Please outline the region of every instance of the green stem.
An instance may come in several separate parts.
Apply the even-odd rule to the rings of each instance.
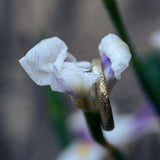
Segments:
[[[85,111],[87,112],[84,112],[85,117],[91,133],[94,140],[107,149],[108,152],[109,150],[110,156],[111,156],[116,160],[126,160],[125,156],[121,153],[121,151],[109,143],[108,143],[104,137],[102,132],[101,125],[100,120],[101,122],[99,111],[89,112]]]
[[[137,55],[132,43],[128,35],[124,25],[118,9],[116,4],[115,0],[103,0],[104,3],[106,7],[107,8],[112,21],[113,22],[116,29],[121,38],[129,45],[132,56],[132,60],[131,58],[132,64],[136,73],[137,74],[142,86],[147,94],[154,103],[156,106],[160,108],[160,103],[152,93],[152,89],[148,83],[149,82],[145,79],[147,78],[143,71],[143,67],[141,66],[142,62],[141,61]]]
[[[132,62],[135,67],[138,68],[139,64],[140,66],[140,61],[137,55],[136,54],[135,48],[134,48],[132,43],[128,35],[123,22],[120,15],[119,11],[116,4],[115,0],[103,0],[105,5],[109,12],[109,14],[120,37],[127,43],[130,48],[130,49],[132,56]]]

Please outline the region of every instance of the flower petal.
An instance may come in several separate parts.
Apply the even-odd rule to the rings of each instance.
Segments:
[[[68,63],[66,62],[63,67],[64,67],[61,71],[59,75],[55,76],[56,75],[52,76],[52,82],[53,82],[57,81],[54,79],[57,79],[59,84],[61,83],[61,91],[66,93],[79,95],[82,94],[87,94],[90,90],[93,84],[99,80],[99,75],[94,73],[89,72],[85,72],[86,70],[87,69],[82,67],[76,66],[79,64],[75,63]],[[52,90],[53,90],[57,89],[55,88],[56,83],[52,83]]]
[[[90,70],[91,68],[91,63],[87,61],[79,61],[81,62],[77,62],[76,66],[77,64],[77,67],[83,68],[87,70]]]
[[[25,56],[19,60],[19,61],[21,65],[33,81],[37,84],[41,86],[44,85],[49,85],[50,83],[50,72],[52,72],[53,68],[53,66],[54,62],[56,66],[59,70],[61,68],[64,61],[67,56],[67,47],[63,41],[56,37],[52,37],[54,38],[51,38],[43,40],[27,52],[26,56]]]
[[[61,76],[63,77],[65,83],[66,89],[68,86],[68,90],[71,92],[73,92],[77,94],[86,93],[88,93],[91,88],[93,84],[99,80],[99,75],[94,73],[89,72],[85,72],[86,70],[86,68],[76,66],[78,65],[76,64],[67,64],[65,69],[61,72]]]
[[[100,56],[103,57],[105,55],[110,59],[111,63],[111,68],[113,69],[115,77],[118,79],[122,78],[121,77],[121,73],[128,67],[129,62],[131,58],[130,50],[129,49],[128,45],[117,36],[113,34],[109,34],[103,38],[99,46]]]

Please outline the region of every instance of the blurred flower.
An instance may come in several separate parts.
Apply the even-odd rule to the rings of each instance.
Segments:
[[[94,142],[88,141],[77,141],[73,143],[67,148],[62,152],[61,153],[57,158],[56,160],[100,160],[104,159],[104,158],[106,155],[106,150],[102,147]]]
[[[146,107],[142,108],[136,112],[137,113],[127,115],[125,114],[116,114],[114,118],[115,122],[115,128],[113,131],[107,132],[104,131],[104,135],[108,140],[108,141],[117,146],[122,147],[126,144],[132,142],[138,138],[139,137],[150,132],[156,132],[159,127],[158,117],[156,117],[156,115],[151,106],[144,106]]]
[[[80,110],[79,110],[75,112],[70,115],[68,119],[67,124],[68,128],[74,133],[76,139],[81,140],[93,141],[92,140],[88,127],[87,126],[87,125],[84,115]],[[79,123],[80,122],[82,123]]]
[[[151,106],[152,105],[144,105],[146,106],[136,112],[137,113],[127,115],[125,114],[119,114],[115,112],[114,111],[115,129],[113,130],[108,132],[104,131],[103,132],[104,135],[107,140],[107,141],[116,146],[122,147],[123,148],[127,144],[133,141],[139,137],[139,136],[152,132],[160,132],[159,124],[159,120]],[[68,121],[68,126],[70,129],[74,134],[78,140],[83,140],[92,141],[92,139],[88,129],[87,126],[85,119],[82,113],[80,112],[75,112],[75,113],[71,115]],[[113,109],[116,108],[113,104],[112,106]]]
[[[160,49],[160,30],[158,30],[154,32],[150,35],[150,44],[154,47],[158,49]]]

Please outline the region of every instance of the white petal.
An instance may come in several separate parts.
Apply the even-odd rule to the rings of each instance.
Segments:
[[[64,92],[79,94],[88,93],[91,88],[93,84],[99,80],[99,75],[94,73],[89,72],[85,72],[87,68],[77,67],[77,63],[68,63],[66,62],[63,67],[65,67],[61,70],[60,74],[59,83],[64,83],[62,84]],[[54,85],[52,82],[52,89],[55,89]],[[55,78],[54,76],[53,78]]]
[[[100,77],[100,75],[96,73],[89,72],[85,72],[83,77],[85,82],[85,87],[89,89],[88,90],[92,87],[92,85],[99,81]]]
[[[19,61],[21,65],[35,83],[39,85],[49,85],[50,83],[50,72],[52,72],[53,68],[53,66],[54,62],[56,66],[59,70],[61,66],[62,67],[64,60],[67,56],[67,47],[63,41],[56,37],[52,37],[54,38],[51,38],[43,40],[27,52],[26,56],[25,56],[19,60]]]
[[[119,79],[121,78],[121,73],[128,67],[130,59],[131,59],[131,54],[128,45],[117,36],[113,34],[109,34],[103,38],[99,46],[100,56],[107,55],[107,56],[111,61],[111,67],[113,70],[116,78]]]
[[[77,67],[84,68],[88,70],[92,69],[91,68],[91,63],[87,61],[79,61],[81,62],[77,62],[76,66],[77,64]]]
[[[78,68],[75,64],[69,64],[65,66],[65,67],[61,73],[62,78],[64,79],[65,85],[66,86],[68,91],[71,92],[83,92],[83,90],[87,91],[89,89],[87,88],[86,87],[86,82],[88,85],[89,81],[86,80],[84,75],[84,71],[86,71],[82,68]]]
[[[51,84],[51,89],[54,91],[62,92],[65,93],[66,89],[65,84],[64,86],[64,81],[61,77],[56,67],[54,65],[53,69],[54,68],[53,72],[50,73],[50,79],[51,83],[50,86]]]

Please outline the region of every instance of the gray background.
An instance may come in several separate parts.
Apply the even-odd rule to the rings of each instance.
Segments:
[[[58,152],[59,145],[56,140],[52,129],[47,118],[45,108],[46,104],[42,88],[34,84],[23,70],[18,63],[18,59],[25,55],[28,50],[36,44],[39,39],[41,34],[47,37],[57,36],[64,40],[68,46],[69,52],[76,56],[78,60],[90,60],[98,56],[98,45],[102,37],[111,32],[116,33],[107,13],[104,8],[102,2],[98,0],[12,0],[0,0],[0,74],[1,72],[0,83],[0,155],[2,160],[48,160],[53,159]],[[156,0],[149,1],[143,0],[117,0],[118,4],[127,29],[132,40],[140,56],[145,56],[144,52],[150,48],[149,41],[150,34],[155,30],[159,29],[160,21],[160,1]],[[142,90],[133,71],[131,66],[123,73],[122,80],[117,83],[111,95],[111,101],[116,104],[118,112],[123,113],[130,113],[135,111],[146,103],[147,99]],[[153,143],[153,138],[149,141],[148,137],[148,141],[144,140],[139,141],[132,154],[133,159],[142,159],[136,150],[144,152],[144,146],[149,143]],[[145,159],[154,159],[147,155]],[[154,141],[158,143],[155,135]],[[143,149],[137,149],[138,146]],[[150,147],[147,148],[150,152]],[[68,112],[73,109],[70,108]],[[146,151],[145,153],[151,153]]]

